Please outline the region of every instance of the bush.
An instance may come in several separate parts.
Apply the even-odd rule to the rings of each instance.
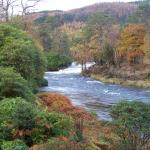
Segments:
[[[27,99],[29,101],[31,101],[33,99],[33,95],[29,87],[28,86],[27,81],[21,77],[21,75],[20,74],[15,72],[12,68],[6,68],[0,67],[0,99],[4,98],[15,97],[21,97]]]
[[[22,106],[29,105],[33,105],[31,104],[25,100],[21,98],[6,98],[8,99],[3,99],[0,103],[0,121],[1,121],[5,120],[9,122],[10,120],[11,118],[12,120],[12,115],[17,109],[18,108],[21,106],[22,109]]]
[[[10,141],[15,139],[19,139],[23,140],[26,144],[26,145],[31,146],[34,144],[42,143],[52,137],[63,136],[71,137],[70,136],[72,132],[73,134],[73,128],[74,130],[73,123],[74,123],[72,118],[63,114],[59,113],[53,112],[50,113],[45,110],[38,108],[36,105],[32,104],[21,98],[15,98],[9,99],[11,98],[7,99],[4,99],[0,101],[0,141]]]
[[[14,127],[20,130],[31,130],[35,127],[36,121],[35,119],[36,115],[36,114],[32,105],[26,104],[20,104],[22,105],[18,105],[17,109],[13,112],[12,116],[12,120]]]
[[[43,82],[46,86],[47,85],[46,80],[43,79],[44,73],[46,70],[47,60],[44,54],[41,50],[37,50],[37,49],[38,48],[34,49],[34,60],[33,58],[34,64],[34,79],[37,85],[39,86],[43,86]]]
[[[72,131],[73,127],[73,119],[72,121],[71,117],[68,117],[62,114],[56,113],[49,113],[48,116],[48,122],[52,124],[52,129],[51,129],[53,137],[54,136],[61,136],[59,135],[63,136],[67,136],[68,137],[70,132]]]
[[[20,139],[24,140],[27,145],[30,146],[33,144],[33,140],[31,135],[33,131],[32,131],[33,129],[38,127],[38,123],[39,123],[37,119],[40,112],[40,111],[36,106],[31,103],[28,102],[23,99],[19,98],[14,98],[16,99],[5,99],[0,102],[0,139],[3,140],[7,140]],[[44,120],[40,121],[43,122],[44,122]],[[47,123],[46,121],[45,125]]]
[[[150,105],[140,102],[131,102],[123,101],[125,102],[121,102],[112,108],[111,113],[112,119],[113,117],[113,122],[116,127],[116,131],[121,140],[120,143],[119,148],[122,150],[126,150],[126,149],[130,150],[139,149],[150,149],[149,141],[150,137]]]
[[[29,37],[26,33],[21,30],[15,28],[11,26],[6,24],[2,24],[1,26],[0,24],[0,41],[1,39],[0,46],[0,66],[7,67],[12,67],[19,73],[20,73],[23,78],[26,79],[33,89],[39,84],[38,82],[43,78],[45,67],[45,58],[43,54],[36,46],[31,37]]]
[[[0,102],[0,139],[5,140],[12,140],[13,134],[12,130],[13,131],[15,130],[12,118],[12,113],[13,115],[15,111],[19,108],[23,109],[22,106],[24,106],[33,105],[21,98],[16,98],[14,99],[5,99]],[[34,108],[32,107],[31,107],[32,109]]]
[[[15,98],[17,99],[5,99],[0,102],[0,141],[5,140],[10,141],[14,139],[22,139],[28,146],[32,146],[34,144],[40,143],[52,137],[59,136],[69,136],[71,133],[73,129],[73,122],[72,118],[59,113],[50,113],[46,111],[40,110],[39,108],[32,104],[20,98]]]
[[[94,119],[93,115],[87,112],[83,109],[77,107],[73,107],[73,105],[72,105],[70,100],[67,97],[57,93],[53,93],[43,92],[37,95],[41,98],[42,103],[44,107],[48,108],[48,111],[53,111],[65,113],[65,114],[74,118],[75,120],[80,119],[89,120]]]
[[[59,113],[54,113],[56,112],[49,113],[45,111],[39,111],[36,118],[37,122],[36,126],[32,131],[30,136],[34,144],[44,143],[42,142],[47,140],[53,137],[65,136],[69,137],[73,129],[73,122],[72,118]]]
[[[48,80],[44,79],[42,79],[39,84],[40,84],[41,87],[48,86]]]
[[[51,53],[47,55],[47,69],[50,71],[56,71],[60,69],[62,69],[68,67],[71,63],[72,62],[70,58],[66,56],[63,56],[59,54],[51,54]]]
[[[4,141],[2,145],[1,146],[2,150],[29,150],[29,146],[28,148],[25,143],[23,141],[19,140],[15,140],[13,141]]]
[[[67,109],[69,109],[73,106],[72,105],[69,99],[66,97],[60,94],[54,93],[53,93],[44,92],[37,95],[41,98],[43,104],[45,105],[43,106],[47,106],[50,111],[55,111],[59,112],[63,111],[62,112]]]

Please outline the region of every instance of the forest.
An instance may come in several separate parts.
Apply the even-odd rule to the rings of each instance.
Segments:
[[[65,11],[58,10],[52,11],[33,12],[34,8],[41,0],[0,0],[0,150],[150,150],[150,104],[139,101],[130,101],[124,100],[114,105],[109,109],[109,113],[112,119],[109,121],[99,120],[96,113],[88,111],[81,107],[74,106],[69,98],[59,93],[47,92],[40,92],[39,88],[48,86],[48,82],[44,76],[45,72],[55,72],[68,67],[74,62],[81,64],[82,70],[82,76],[92,78],[107,83],[116,84],[129,87],[138,87],[149,91],[150,85],[150,1],[142,1],[125,3],[121,2],[111,3],[102,3],[96,4],[82,8]],[[94,62],[94,65],[88,68],[87,62]],[[16,8],[20,10],[18,15],[14,12]]]

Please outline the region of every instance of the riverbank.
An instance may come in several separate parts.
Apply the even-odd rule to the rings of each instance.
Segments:
[[[119,138],[115,132],[114,133],[113,127],[110,122],[107,122],[99,121],[94,113],[89,112],[82,108],[75,106],[73,106],[70,99],[65,96],[62,95],[57,93],[47,92],[42,92],[38,94],[39,99],[40,97],[40,102],[38,102],[38,104],[41,108],[45,109],[50,113],[54,112],[59,114],[59,115],[63,113],[64,117],[68,117],[72,122],[73,126],[72,125],[72,130],[68,129],[66,129],[70,131],[71,139],[69,135],[67,137],[65,136],[59,136],[52,139],[46,143],[38,145],[39,144],[35,145],[30,149],[32,150],[45,149],[46,146],[51,148],[53,149],[57,149],[61,144],[61,149],[66,149],[66,145],[68,149],[79,150],[85,149],[94,150],[106,150],[104,149],[110,150],[114,149],[116,144],[119,140]],[[58,124],[59,126],[63,126],[65,123],[67,127],[68,126],[68,122],[63,121],[62,119]],[[75,132],[74,130],[75,127]]]
[[[148,102],[149,100],[150,95],[150,91],[146,89],[142,88],[135,89],[135,88],[130,87],[126,87],[118,85],[114,86],[111,86],[111,84],[104,84],[94,80],[90,78],[86,78],[80,75],[81,73],[81,65],[76,65],[78,64],[73,63],[69,68],[55,72],[49,72],[45,73],[45,77],[44,78],[48,80],[49,84],[49,86],[44,87],[39,90],[42,91],[48,91],[60,93],[69,97],[72,102],[74,106],[80,106],[88,110],[93,111],[97,113],[99,119],[106,120],[110,120],[110,117],[108,107],[114,104],[123,99],[130,100],[131,98],[134,100],[140,100],[144,102]]]
[[[114,66],[109,68],[106,68],[103,66],[100,67],[95,65],[93,66],[87,70],[81,73],[85,76],[91,77],[93,79],[100,81],[104,83],[115,84],[126,86],[129,86],[141,88],[150,88],[150,78],[148,74],[148,67],[142,66],[127,67],[123,66],[122,68],[115,68]]]
[[[54,112],[65,115],[65,117],[73,118],[73,127],[69,128],[74,132],[71,132],[71,137],[62,136],[54,138],[52,138],[45,143],[38,145],[34,145],[30,150],[44,149],[45,147],[49,147],[55,149],[61,146],[61,149],[65,149],[66,145],[68,149],[77,150],[85,149],[94,150],[109,150],[118,149],[118,146],[123,143],[120,143],[121,138],[117,134],[115,126],[113,125],[111,121],[103,121],[100,119],[107,119],[111,112],[110,111],[107,106],[118,103],[118,101],[126,99],[131,101],[138,100],[145,102],[149,102],[150,91],[146,89],[137,89],[118,86],[112,86],[108,84],[104,84],[93,80],[89,78],[86,78],[80,75],[81,71],[81,65],[72,64],[69,68],[55,72],[46,72],[45,77],[48,81],[50,83],[48,87],[43,87],[38,95],[40,99],[40,105],[44,110],[46,109],[49,113]],[[65,126],[68,127],[68,122],[66,122]],[[131,112],[125,112],[130,115],[131,115]],[[62,121],[60,125],[64,124],[63,119]],[[43,91],[47,91],[46,93],[41,92]],[[145,121],[141,121],[137,123],[144,122]],[[135,109],[137,107],[134,105]],[[122,108],[121,106],[117,108]],[[59,93],[64,95],[57,94]],[[137,114],[137,116],[141,116]]]
[[[150,80],[141,80],[135,81],[129,80],[125,80],[117,78],[111,78],[104,76],[102,76],[98,74],[92,74],[89,76],[93,79],[100,81],[104,83],[115,84],[117,84],[125,86],[131,86],[141,88],[150,88]]]

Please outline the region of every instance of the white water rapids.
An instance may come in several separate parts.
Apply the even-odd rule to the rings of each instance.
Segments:
[[[41,88],[41,91],[45,91],[56,92],[63,94],[69,97],[75,106],[79,106],[88,110],[89,111],[96,112],[99,118],[100,119],[109,120],[110,118],[109,113],[109,107],[117,103],[122,100],[127,100],[131,101],[133,100],[146,102],[150,102],[150,89],[144,89],[129,87],[124,87],[120,85],[105,84],[99,81],[94,80],[90,78],[84,77],[80,75],[81,71],[81,65],[77,65],[76,63],[73,63],[69,68],[55,72],[46,72],[45,75],[45,79],[47,79],[49,84],[48,87],[45,87]],[[89,63],[88,62],[87,67],[89,67],[94,64]]]

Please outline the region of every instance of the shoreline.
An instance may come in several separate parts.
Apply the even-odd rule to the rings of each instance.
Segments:
[[[81,75],[87,76],[93,79],[100,81],[104,83],[113,84],[125,86],[139,88],[143,88],[147,89],[145,88],[150,88],[150,80],[146,79],[148,80],[135,80],[135,81],[127,79],[128,80],[126,80],[119,78],[111,78],[104,76],[103,76],[99,74],[83,74]]]

